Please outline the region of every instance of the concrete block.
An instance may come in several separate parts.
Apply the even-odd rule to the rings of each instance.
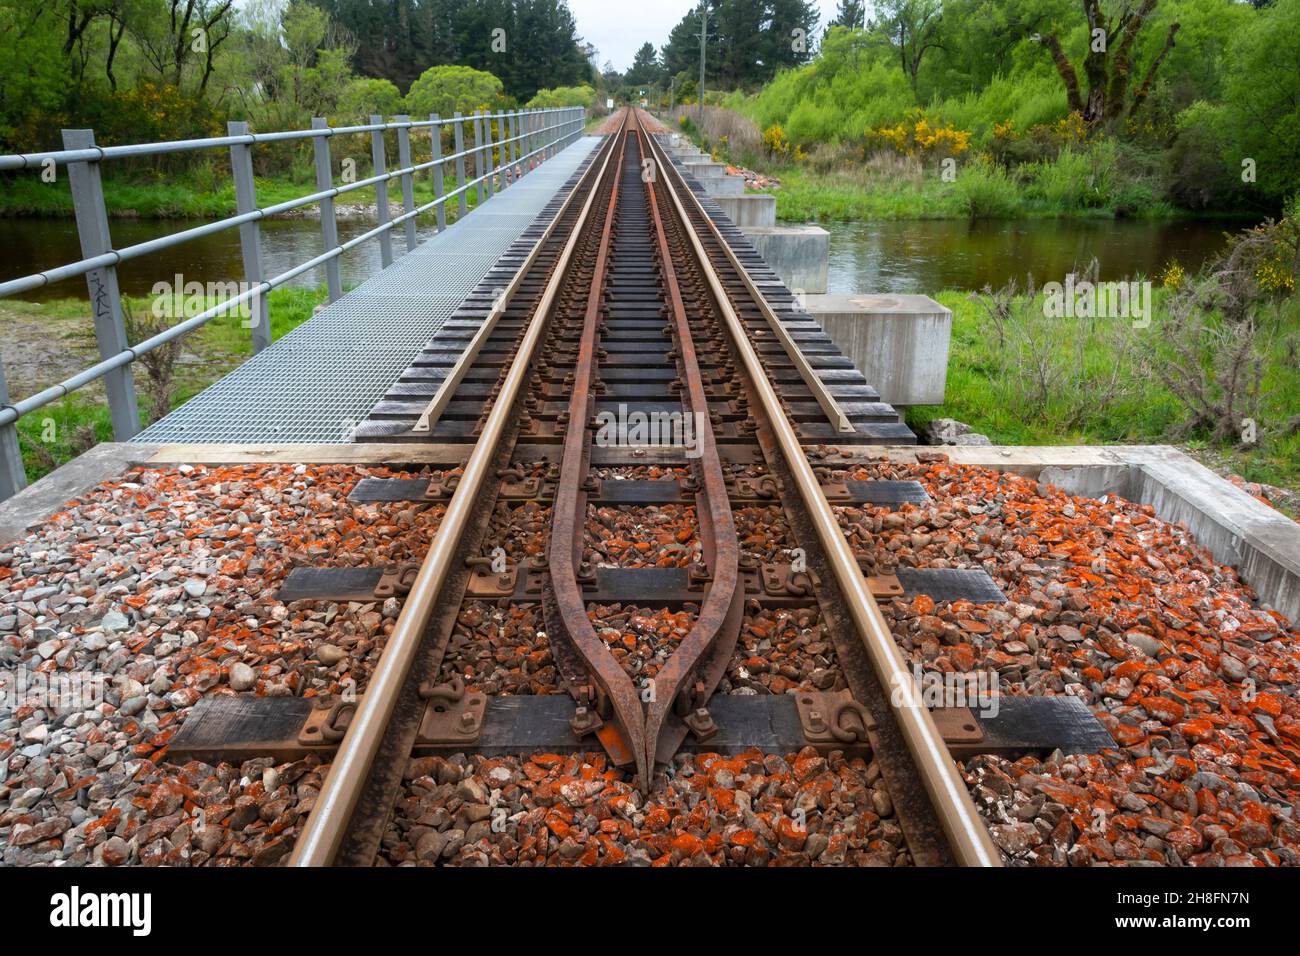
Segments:
[[[714,178],[721,178],[727,175],[725,165],[706,160],[702,161],[688,161],[683,164],[687,172],[702,182],[707,179]]]
[[[720,197],[734,197],[744,195],[744,179],[737,176],[727,175],[704,180],[701,184],[707,195],[715,198]]]
[[[776,226],[776,197],[769,194],[745,194],[738,196],[722,196],[715,199],[721,209],[736,226],[743,228],[755,226]]]
[[[829,294],[806,296],[805,308],[879,393],[882,401],[901,406],[943,404],[952,322],[952,312],[925,295],[864,295]]]
[[[790,289],[812,294],[826,293],[827,288],[829,245],[829,233],[817,225],[778,225],[747,227],[742,230],[764,260]],[[731,180],[743,184],[739,177],[727,177]]]

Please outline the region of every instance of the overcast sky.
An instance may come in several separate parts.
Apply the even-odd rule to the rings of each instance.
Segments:
[[[666,42],[670,31],[688,10],[697,4],[699,0],[567,0],[577,22],[577,31],[584,40],[595,45],[600,53],[599,65],[603,68],[606,61],[612,61],[616,69],[623,71],[630,66],[636,51],[646,42],[652,42],[657,50]],[[821,14],[817,34],[834,15],[838,5],[837,0],[814,0]]]

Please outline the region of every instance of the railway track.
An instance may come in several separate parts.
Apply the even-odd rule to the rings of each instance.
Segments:
[[[868,500],[886,490],[838,480],[816,448],[906,441],[912,435],[780,287],[756,279],[635,111],[627,111],[554,213],[488,280],[505,283],[477,297],[487,314],[464,322],[455,348],[432,348],[357,431],[364,439],[463,445],[463,465],[429,479],[366,479],[352,494],[364,500],[423,500],[446,508],[426,556],[418,565],[375,572],[290,576],[283,600],[400,595],[403,606],[378,666],[360,695],[314,705],[298,701],[280,738],[260,730],[264,752],[334,754],[328,776],[292,852],[294,865],[370,864],[378,857],[412,755],[599,751],[644,795],[662,787],[680,751],[789,754],[810,747],[868,757],[885,782],[911,862],[995,866],[1001,861],[957,771],[949,744],[974,728],[969,710],[936,715],[909,693],[914,685],[875,599],[902,594],[900,582],[865,578],[832,509],[832,501]],[[818,654],[831,678],[789,694],[737,695],[741,634],[775,611],[811,622]],[[531,686],[511,693],[474,664],[496,652],[466,645],[465,616],[527,607],[539,646]],[[200,753],[232,720],[192,719],[172,751]]]

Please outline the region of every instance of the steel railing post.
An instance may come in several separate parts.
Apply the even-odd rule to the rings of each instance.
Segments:
[[[27,483],[17,428],[17,421],[0,426],[0,500],[8,499],[25,487]],[[0,408],[8,404],[10,400],[2,359],[0,359]]]
[[[373,174],[377,176],[386,172],[386,153],[383,128],[371,131],[371,143]],[[387,181],[381,181],[375,184],[377,220],[380,226],[390,221],[388,202]],[[393,254],[390,229],[379,234],[382,267],[386,268],[393,263]],[[370,125],[383,124],[383,117],[373,113],[369,118]]]
[[[441,119],[437,113],[431,113],[430,118],[434,125],[431,128],[431,155],[434,163],[432,167],[434,192],[434,201],[440,200],[444,195],[444,173],[442,159],[442,151],[441,136],[442,130]],[[435,207],[436,213],[436,229],[440,232],[447,228],[445,202],[439,202]]]
[[[478,206],[484,202],[486,191],[484,175],[485,171],[485,163],[482,150],[483,138],[482,116],[483,110],[475,110],[473,116],[473,125],[475,138],[474,161],[474,177],[477,181],[477,188]]]
[[[497,162],[494,156],[493,118],[490,110],[483,110],[483,116],[486,156],[486,177],[485,181],[487,197],[491,199],[495,190],[494,182],[497,166]]]
[[[467,211],[466,166],[464,152],[464,122],[461,111],[454,111],[454,146],[456,158],[456,166],[458,193],[458,219],[464,217]]]
[[[404,213],[409,215],[404,224],[405,238],[408,252],[415,248],[417,241],[417,231],[414,213],[415,209],[413,177],[410,172],[402,172],[401,177],[401,186]],[[409,169],[412,164],[409,127],[404,125],[398,127],[397,134],[399,165],[403,170]],[[409,115],[402,114],[394,117],[395,121],[402,124],[410,123]]]
[[[524,137],[522,141],[523,165],[526,172],[531,171],[533,167],[533,158],[531,154],[533,147],[533,110],[525,110],[522,117],[522,122]]]
[[[235,144],[229,147],[235,191],[237,213],[242,215],[257,210],[256,191],[251,144]],[[250,288],[260,285],[263,279],[260,233],[260,222],[254,221],[239,225],[241,252],[246,286]],[[252,348],[255,355],[271,344],[271,332],[266,302],[261,294],[253,297],[249,303]],[[248,122],[230,121],[227,125],[227,134],[233,136],[247,135],[249,130]]]
[[[499,130],[501,135],[500,156],[501,175],[500,182],[500,188],[504,189],[513,182],[513,176],[511,120],[511,113],[507,111],[502,113],[499,123]]]
[[[509,148],[508,147],[511,184],[519,178],[518,160],[519,155],[518,128],[518,111],[512,111],[507,116]]]
[[[98,162],[68,163],[68,174],[80,244],[84,259],[110,252],[112,245]],[[129,347],[127,339],[116,267],[109,265],[87,272],[86,277],[99,352],[102,360],[116,355]],[[104,376],[115,440],[127,441],[141,429],[132,370],[129,364],[108,373]],[[87,149],[95,147],[93,130],[63,130],[63,141],[65,149]]]
[[[316,185],[319,191],[333,188],[332,160],[329,135],[313,137]],[[337,222],[333,197],[325,197],[320,202],[321,228],[325,252],[338,247]],[[325,263],[329,302],[335,302],[342,294],[339,260],[336,256]],[[328,129],[328,121],[322,117],[313,117],[312,129]]]

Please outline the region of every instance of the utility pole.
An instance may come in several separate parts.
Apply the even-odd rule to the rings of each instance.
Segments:
[[[675,106],[675,76],[670,76],[670,101],[668,114],[671,119]]]
[[[702,130],[705,86],[705,58],[707,31],[708,9],[708,0],[701,0],[700,64],[700,76],[699,80],[697,117],[698,123]]]

